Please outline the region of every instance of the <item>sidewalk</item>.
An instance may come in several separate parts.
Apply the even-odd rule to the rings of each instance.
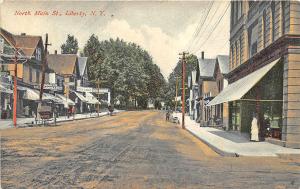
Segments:
[[[93,114],[88,113],[86,114],[76,114],[74,120],[72,115],[68,119],[67,116],[63,116],[57,117],[56,121],[57,123],[61,122],[77,120],[93,118],[99,117],[97,113],[91,113]],[[17,121],[17,127],[24,127],[35,124],[35,118],[18,118]],[[15,127],[13,125],[12,119],[7,119],[9,120],[0,120],[0,130],[5,129],[11,128]],[[108,115],[108,112],[103,112],[99,113],[100,118],[101,117]],[[51,121],[47,122],[52,124],[54,123],[54,119],[52,117]],[[115,109],[114,114],[117,113],[121,112],[121,110],[116,110]],[[41,124],[41,122],[37,122],[40,124]]]
[[[284,147],[266,142],[252,142],[247,138],[241,135],[222,130],[216,128],[208,127],[200,127],[200,124],[195,122],[194,120],[191,120],[189,116],[185,116],[185,124],[186,130],[205,143],[213,149],[218,153],[225,156],[286,156],[293,155],[300,156],[300,149],[293,149]],[[181,114],[177,113],[181,124]]]

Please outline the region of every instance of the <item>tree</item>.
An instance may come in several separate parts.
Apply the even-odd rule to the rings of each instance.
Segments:
[[[165,89],[166,89],[165,94],[165,99],[166,105],[170,107],[174,107],[174,101],[176,94],[176,77],[178,77],[178,87],[181,88],[182,78],[181,79],[182,73],[182,65],[181,61],[179,61],[176,66],[171,73],[168,78],[168,84]],[[198,66],[198,60],[196,56],[192,54],[186,57],[186,69],[185,80],[187,84],[187,82],[188,76],[191,75],[192,71],[195,70],[199,69]],[[181,96],[182,92],[181,90],[178,90],[178,96]],[[186,95],[189,95],[189,93],[186,93]]]
[[[100,78],[107,81],[103,87],[109,87],[111,90],[111,95],[114,102],[120,101],[121,105],[127,108],[132,107],[146,108],[149,99],[156,100],[154,99],[160,100],[164,93],[163,88],[166,84],[158,66],[154,64],[152,58],[148,53],[135,43],[128,43],[118,38],[115,40],[111,39],[99,42],[98,36],[92,35],[87,42],[84,48],[84,55],[89,57],[88,64],[88,73],[90,78]]]
[[[92,34],[84,47],[83,54],[84,56],[88,57],[87,64],[87,69],[90,80],[93,80],[100,79],[101,69],[100,63],[103,61],[103,56],[102,50],[100,47],[100,42],[98,38],[95,34]]]
[[[68,34],[67,39],[65,43],[61,45],[61,53],[64,54],[77,54],[78,50],[78,42],[76,38],[72,35]]]

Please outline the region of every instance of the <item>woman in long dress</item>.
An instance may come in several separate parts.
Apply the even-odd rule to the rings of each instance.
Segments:
[[[258,132],[258,122],[256,117],[254,116],[252,121],[251,128],[251,141],[259,141]]]

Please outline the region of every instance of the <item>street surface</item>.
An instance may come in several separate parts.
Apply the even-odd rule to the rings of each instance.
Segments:
[[[235,157],[221,157],[200,141],[186,131],[180,129],[177,125],[165,121],[164,113],[157,111],[140,111],[138,112],[125,112],[112,116],[62,123],[57,126],[1,130],[1,176],[2,188],[134,188],[170,188],[274,188],[278,189],[287,188],[300,188],[300,160],[292,157],[281,158]]]

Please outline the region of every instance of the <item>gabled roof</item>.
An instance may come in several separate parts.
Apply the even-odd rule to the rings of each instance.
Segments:
[[[2,28],[0,28],[0,34],[5,38],[7,42],[11,44],[13,46],[15,46],[15,41],[13,37],[13,33],[12,35],[11,33],[7,31]]]
[[[78,57],[78,64],[79,72],[80,76],[83,76],[86,68],[87,62],[87,57]]]
[[[75,65],[76,67],[77,55],[75,54],[49,54],[48,56],[47,54],[47,59],[48,67],[53,70],[57,73],[63,75],[71,75],[74,73]]]
[[[221,74],[228,74],[229,72],[229,56],[227,55],[219,55],[217,56],[217,60],[220,70]]]
[[[7,31],[2,28],[0,28],[0,33],[5,39],[8,43],[14,47],[20,48],[21,51],[27,56],[31,56],[33,55],[38,44],[42,38],[41,36],[22,35],[15,35]]]
[[[41,36],[37,36],[23,35],[13,35],[13,37],[15,41],[15,46],[19,48],[23,51],[26,56],[32,56],[34,53],[40,40],[42,40]]]
[[[199,66],[200,78],[213,78],[214,74],[215,67],[216,63],[216,59],[200,59],[202,58],[198,59]]]

